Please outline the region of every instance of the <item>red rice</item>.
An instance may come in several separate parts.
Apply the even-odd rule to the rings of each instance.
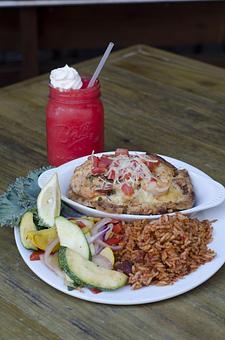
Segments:
[[[122,248],[116,252],[116,261],[115,266],[118,270],[127,271],[123,270],[123,264],[130,264],[129,283],[134,290],[151,284],[158,285],[166,285],[171,284],[198,268],[201,265],[212,260],[216,255],[214,251],[208,248],[208,243],[212,241],[212,221],[206,220],[200,221],[197,219],[192,219],[181,214],[177,214],[172,216],[165,215],[157,220],[151,221],[137,221],[125,224],[123,230],[123,238],[120,244]]]

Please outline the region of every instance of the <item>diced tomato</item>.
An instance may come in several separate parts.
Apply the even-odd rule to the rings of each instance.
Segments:
[[[115,152],[115,156],[122,155],[127,155],[128,157],[129,154],[128,149],[122,148],[117,148]]]
[[[99,158],[97,156],[93,156],[92,158],[93,162],[93,167],[95,167],[93,168],[98,167],[99,162]]]
[[[111,223],[116,224],[120,222],[120,220],[114,219],[113,220],[112,218]]]
[[[120,234],[122,230],[122,223],[117,223],[113,225],[113,227],[112,231],[117,234]]]
[[[97,167],[93,167],[92,169],[92,173],[93,175],[97,175],[104,174],[106,170],[106,168]]]
[[[150,170],[154,170],[158,165],[159,167],[160,161],[155,162],[147,161],[146,160],[146,164]]]
[[[102,291],[97,288],[89,288],[90,291],[95,294],[101,293]]]
[[[105,244],[106,243],[109,245],[114,245],[118,244],[121,240],[121,238],[115,237],[111,237],[113,238],[108,238],[110,239],[105,240]]]
[[[151,177],[150,182],[155,183],[158,181],[154,178],[152,178]]]
[[[111,166],[112,160],[108,157],[103,155],[100,159],[98,165],[98,167],[103,167],[107,168],[110,164]]]
[[[114,180],[115,178],[115,170],[111,170],[107,178],[111,180]]]
[[[128,196],[131,196],[134,192],[134,190],[132,186],[126,183],[124,183],[121,188],[124,194]]]
[[[126,179],[129,180],[131,176],[131,173],[127,173],[123,176],[125,180]]]
[[[75,222],[81,229],[86,227],[85,223],[81,221],[77,220],[75,220]]]
[[[40,255],[44,254],[43,253],[43,251],[34,251],[30,256],[30,260],[32,261],[36,261],[40,260]]]

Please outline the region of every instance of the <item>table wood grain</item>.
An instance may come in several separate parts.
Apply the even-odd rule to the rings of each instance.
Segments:
[[[225,70],[152,48],[138,45],[113,53],[110,58],[101,75],[102,97],[105,108],[105,150],[113,150],[118,146],[136,150],[155,152],[183,160],[201,169],[218,181],[225,185]],[[162,339],[225,339],[225,271],[224,266],[208,281],[186,294],[161,302],[136,306],[114,306],[91,303],[70,297],[51,288],[32,273],[24,263],[17,250],[12,229],[0,229],[0,339]],[[44,75],[0,89],[0,155],[1,159],[0,178],[0,191],[4,191],[9,183],[19,176],[24,176],[30,170],[47,164],[45,129],[45,108],[48,96],[48,75]],[[92,74],[98,61],[96,58],[75,66],[81,74]]]

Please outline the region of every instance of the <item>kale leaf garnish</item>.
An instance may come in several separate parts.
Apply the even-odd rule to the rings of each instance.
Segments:
[[[30,171],[26,177],[20,177],[15,180],[15,182],[9,185],[5,193],[0,196],[0,227],[11,227],[18,226],[20,222],[22,215],[27,211],[31,211],[33,215],[34,222],[38,230],[42,229],[47,228],[40,219],[38,215],[36,201],[37,203],[37,198],[41,190],[38,185],[38,177],[46,170],[50,169],[52,167],[48,166],[46,167],[42,167],[38,169]],[[61,215],[65,217],[78,217],[82,215],[70,207],[65,203],[61,201]]]
[[[15,182],[9,185],[5,193],[0,196],[0,227],[7,226],[13,227],[19,225],[21,217],[26,211],[31,210],[36,211],[36,202],[40,189],[37,182],[39,177],[41,173],[50,168],[51,167],[43,167],[35,170],[30,171],[26,177],[20,177],[15,180]]]

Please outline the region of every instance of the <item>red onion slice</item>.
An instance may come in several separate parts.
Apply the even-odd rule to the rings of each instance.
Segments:
[[[114,251],[122,249],[122,246],[116,245],[109,245],[105,242],[99,239],[98,239],[94,242],[97,244],[101,246],[103,247],[101,248],[109,247],[113,250],[116,250]]]
[[[98,233],[99,229],[106,225],[107,224],[113,221],[112,220],[111,218],[105,218],[101,220],[102,221],[97,222],[92,230],[92,235],[96,235],[94,234]]]
[[[58,236],[57,238],[50,243],[46,249],[43,255],[40,255],[40,258],[42,262],[43,263],[50,269],[54,272],[60,277],[64,279],[65,275],[63,271],[59,268],[58,261],[58,255],[57,253],[51,256],[52,255],[50,255],[52,251],[59,242]]]
[[[58,237],[52,241],[47,247],[44,254],[44,260],[46,260],[51,253],[52,251],[59,242],[59,238]]]
[[[111,228],[107,227],[106,228],[102,230],[96,234],[92,235],[94,236],[88,237],[87,238],[89,244],[95,242],[98,238],[99,240],[100,236],[104,235],[108,230],[109,232],[109,229]]]
[[[76,219],[78,223],[80,222],[84,224],[86,228],[87,227],[88,229],[92,229],[94,225],[94,222],[91,221],[87,219],[83,218],[78,218],[80,219]]]
[[[103,238],[103,240],[107,240],[110,236],[110,235],[112,232],[113,227],[113,223],[109,223],[108,226],[109,229],[107,230]]]

